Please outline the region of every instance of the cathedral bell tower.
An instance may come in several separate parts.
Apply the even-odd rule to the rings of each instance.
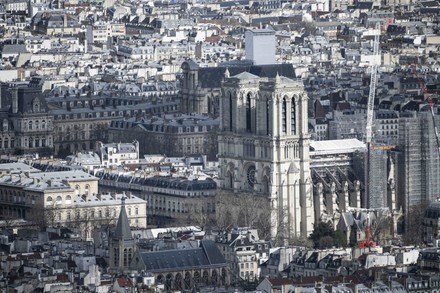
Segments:
[[[271,234],[273,238],[280,236],[284,239],[301,236],[307,236],[312,232],[314,219],[312,192],[309,163],[309,150],[310,136],[308,132],[307,105],[307,97],[301,81],[295,81],[278,75],[274,78],[263,78],[246,72],[230,77],[226,76],[223,85],[220,105],[221,109],[221,122],[219,138],[220,186],[226,193],[232,193],[239,197],[242,192],[250,192],[253,196],[267,199],[267,207],[271,209],[273,222],[271,226]]]

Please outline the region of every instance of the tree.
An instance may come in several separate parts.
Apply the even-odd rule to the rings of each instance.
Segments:
[[[338,230],[339,231],[334,231],[331,222],[318,222],[315,226],[313,231],[309,238],[313,243],[315,248],[328,248],[334,246],[341,247],[346,246],[345,238],[342,232]]]
[[[215,221],[215,213],[212,209],[208,209],[208,201],[212,199],[208,198],[204,198],[197,197],[193,198],[187,200],[186,206],[188,213],[188,224],[193,224],[198,226],[203,227]]]
[[[370,228],[372,241],[373,240],[377,242],[384,241],[391,238],[391,230],[392,220],[389,213],[380,213],[378,212],[375,219],[371,221],[371,226]]]
[[[324,237],[328,236],[332,237],[334,232],[330,221],[328,222],[319,222],[315,224],[314,229],[312,233],[309,237],[311,241],[313,241],[315,249],[316,248],[318,248],[320,243],[319,242],[320,239]]]
[[[285,225],[287,217],[287,209],[279,211],[271,207],[269,199],[265,197],[258,196],[248,192],[244,192],[236,194],[224,190],[217,193],[216,200],[216,211],[215,224],[221,229],[227,229],[233,226],[239,226],[257,229],[260,239],[268,240],[272,238],[273,231],[277,231],[274,237],[275,242],[282,245],[289,241]]]
[[[302,236],[298,237],[293,237],[289,239],[289,245],[296,246],[300,246],[308,248],[313,248],[314,244],[309,238]]]
[[[421,244],[423,241],[422,235],[423,227],[423,219],[425,211],[428,206],[427,202],[421,203],[415,206],[411,207],[405,217],[405,231],[402,238],[404,244]]]
[[[0,227],[12,232],[12,230],[19,222],[19,219],[9,216],[4,216],[1,220],[3,225]]]

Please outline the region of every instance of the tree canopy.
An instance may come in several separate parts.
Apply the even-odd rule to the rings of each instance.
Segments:
[[[342,232],[333,230],[331,222],[319,222],[314,225],[314,229],[309,238],[313,243],[315,248],[323,249],[324,248],[328,248],[334,246],[338,247],[342,247],[346,246],[345,238]]]

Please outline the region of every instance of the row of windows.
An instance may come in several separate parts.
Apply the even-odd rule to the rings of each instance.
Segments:
[[[0,149],[4,149],[13,148],[15,147],[15,139],[13,138],[5,138],[4,141],[0,137]]]
[[[185,203],[181,204],[180,202],[172,202],[170,201],[166,202],[164,198],[163,201],[160,197],[158,201],[157,197],[153,202],[151,197],[150,196],[148,202],[155,203],[147,206],[150,209],[159,210],[182,213],[186,213],[190,210],[192,211],[196,209],[198,208],[194,205],[190,203]],[[215,203],[211,203],[207,202],[205,206],[201,205],[201,212],[215,212]]]
[[[41,122],[38,120],[32,121],[32,120],[30,121],[25,121],[23,122],[23,126],[25,130],[36,130],[40,129],[45,130],[45,129],[50,127],[50,119],[46,125],[46,120],[42,120]]]

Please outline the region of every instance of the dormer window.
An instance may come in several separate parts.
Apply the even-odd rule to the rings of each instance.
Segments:
[[[9,129],[8,124],[8,120],[6,119],[3,120],[3,126],[2,124],[3,131],[8,131]]]
[[[34,98],[33,105],[33,111],[34,113],[38,113],[40,112],[40,108],[41,108],[40,102],[38,98],[36,98],[35,100]]]

